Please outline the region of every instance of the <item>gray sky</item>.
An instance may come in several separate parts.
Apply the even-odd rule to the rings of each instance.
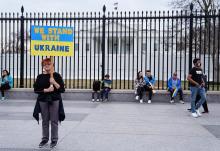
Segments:
[[[113,4],[118,1],[118,10],[121,11],[139,11],[162,10],[166,10],[170,9],[168,5],[169,0],[0,0],[0,12],[20,12],[20,9],[23,4],[24,7],[26,12],[78,12],[89,11],[87,12],[94,11],[102,11],[102,7],[105,3],[108,12],[114,10]]]

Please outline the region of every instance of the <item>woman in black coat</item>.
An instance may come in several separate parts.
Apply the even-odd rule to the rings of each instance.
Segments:
[[[51,123],[51,140],[50,147],[52,148],[56,146],[57,145],[58,137],[58,121],[62,121],[66,118],[65,117],[62,101],[61,94],[65,91],[63,79],[59,73],[53,72],[53,65],[50,59],[51,58],[47,58],[42,61],[42,65],[44,70],[44,73],[38,75],[36,80],[34,84],[34,92],[38,94],[37,101],[34,111],[33,115],[39,122],[39,118],[38,113],[41,113],[42,119],[42,140],[39,145],[40,148],[46,145],[49,139],[49,123]]]

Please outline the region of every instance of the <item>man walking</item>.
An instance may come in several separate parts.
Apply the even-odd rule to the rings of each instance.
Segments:
[[[194,66],[190,71],[188,76],[187,79],[190,83],[191,97],[191,108],[192,116],[196,118],[199,116],[201,116],[201,113],[199,111],[200,106],[205,102],[206,98],[205,85],[205,83],[202,76],[203,76],[203,72],[201,68],[201,62],[199,58],[195,58],[193,61]],[[197,104],[195,106],[195,102],[196,100],[197,94],[201,97]]]

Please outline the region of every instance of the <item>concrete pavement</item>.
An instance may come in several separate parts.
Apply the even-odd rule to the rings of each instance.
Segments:
[[[66,120],[62,122],[59,128],[59,141],[57,146],[53,151],[219,151],[220,145],[220,103],[213,103],[209,104],[210,114],[204,114],[201,118],[194,119],[186,109],[189,107],[189,103],[185,104],[174,103],[176,104],[162,103],[140,104],[137,102],[111,102],[101,103],[97,102],[93,103],[89,101],[74,101],[64,100],[64,104],[66,115]],[[50,150],[49,145],[42,149],[37,148],[41,138],[41,127],[32,117],[32,112],[35,104],[35,100],[7,100],[3,102],[0,102],[0,151],[33,151],[38,150],[45,151]]]

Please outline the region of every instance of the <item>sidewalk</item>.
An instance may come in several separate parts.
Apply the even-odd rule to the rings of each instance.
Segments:
[[[87,101],[64,101],[64,105],[67,118],[61,125],[59,128],[59,139],[58,146],[52,150],[57,151],[219,151],[220,145],[220,103],[213,103],[209,104],[210,114],[204,114],[201,118],[194,119],[186,109],[189,107],[189,104],[172,104],[164,103],[140,104],[136,102],[120,102],[94,103]],[[4,102],[0,102],[0,151],[33,151],[37,150],[42,151],[49,151],[49,144],[46,148],[38,149],[38,145],[41,139],[41,126],[31,117],[35,102],[34,100],[8,100]]]

